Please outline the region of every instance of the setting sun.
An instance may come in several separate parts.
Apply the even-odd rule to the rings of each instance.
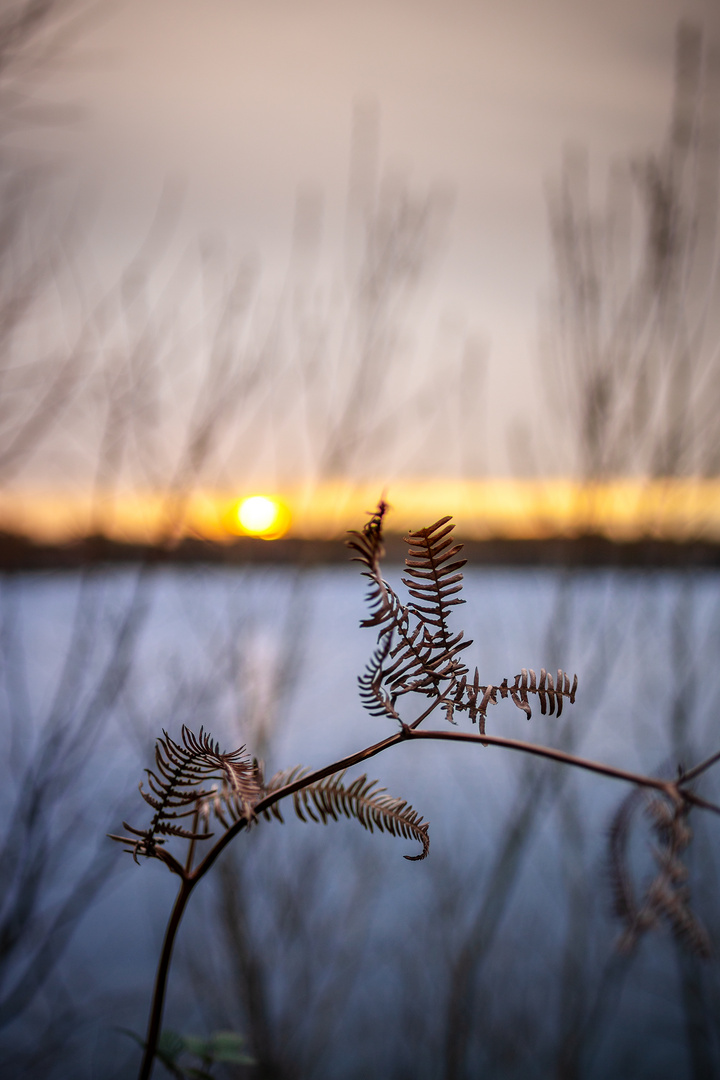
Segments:
[[[243,499],[238,505],[236,512],[236,520],[244,533],[266,539],[277,539],[286,533],[290,522],[290,516],[286,507],[277,500],[266,496],[257,495]]]

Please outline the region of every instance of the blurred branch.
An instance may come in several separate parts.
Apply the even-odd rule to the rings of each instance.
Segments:
[[[715,419],[720,401],[716,371],[718,263],[718,182],[720,114],[717,93],[720,57],[703,46],[701,30],[682,22],[677,31],[675,98],[667,141],[660,151],[613,169],[604,214],[590,210],[585,156],[578,153],[567,157],[561,179],[549,193],[550,234],[555,268],[555,290],[548,347],[573,426],[574,465],[587,481],[631,475],[662,477],[715,474],[720,466],[720,446]]]

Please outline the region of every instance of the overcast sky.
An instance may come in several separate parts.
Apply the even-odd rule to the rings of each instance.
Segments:
[[[600,196],[610,161],[657,147],[665,132],[671,99],[674,34],[679,17],[692,17],[715,39],[720,20],[718,3],[672,0],[296,0],[133,0],[110,4],[83,44],[87,62],[52,78],[50,93],[86,103],[84,123],[44,139],[85,182],[91,176],[102,194],[90,236],[102,260],[123,259],[145,230],[167,175],[185,179],[184,230],[221,235],[239,254],[256,251],[270,276],[281,272],[287,260],[296,190],[303,183],[321,188],[327,200],[324,258],[338,260],[346,195],[353,110],[357,102],[375,101],[379,109],[381,168],[397,173],[421,191],[438,184],[454,193],[454,207],[433,281],[432,309],[485,338],[490,348],[490,395],[518,394],[536,366],[538,302],[549,275],[544,185],[558,174],[564,146],[578,144],[588,148],[592,180]],[[494,420],[490,468],[503,470],[507,464],[500,421]]]

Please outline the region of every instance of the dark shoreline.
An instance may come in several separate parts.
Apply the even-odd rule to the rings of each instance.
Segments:
[[[230,544],[222,545],[188,537],[172,548],[123,543],[98,535],[71,543],[55,545],[38,544],[25,537],[0,533],[0,571],[6,573],[45,570],[74,570],[91,565],[111,565],[144,563],[164,565],[329,565],[347,562],[351,556],[342,539],[324,540],[291,538],[269,542],[252,538],[241,538]],[[679,542],[651,538],[619,543],[599,535],[574,538],[559,537],[540,539],[494,539],[465,541],[463,554],[470,566],[549,567],[720,568],[720,543],[701,541]],[[386,537],[387,562],[403,562],[407,548],[399,534]]]

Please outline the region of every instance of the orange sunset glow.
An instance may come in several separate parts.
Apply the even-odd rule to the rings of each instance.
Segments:
[[[680,541],[720,541],[720,480],[619,481],[591,486],[565,480],[490,480],[466,481],[450,478],[399,483],[385,492],[392,511],[387,526],[397,533],[419,527],[452,512],[460,536],[469,539],[570,537],[595,534],[623,541],[649,537]],[[195,492],[187,501],[179,533],[228,544],[242,534],[275,540],[285,535],[316,540],[341,536],[345,530],[360,527],[386,487],[380,482],[354,486],[329,482],[318,486],[310,495],[302,488],[289,488],[279,496],[252,496],[239,500],[220,492]],[[146,543],[163,537],[165,500],[150,493],[119,495],[101,513],[88,497],[64,496],[51,492],[1,493],[0,512],[6,530],[51,543],[73,540],[97,528],[113,539]]]

